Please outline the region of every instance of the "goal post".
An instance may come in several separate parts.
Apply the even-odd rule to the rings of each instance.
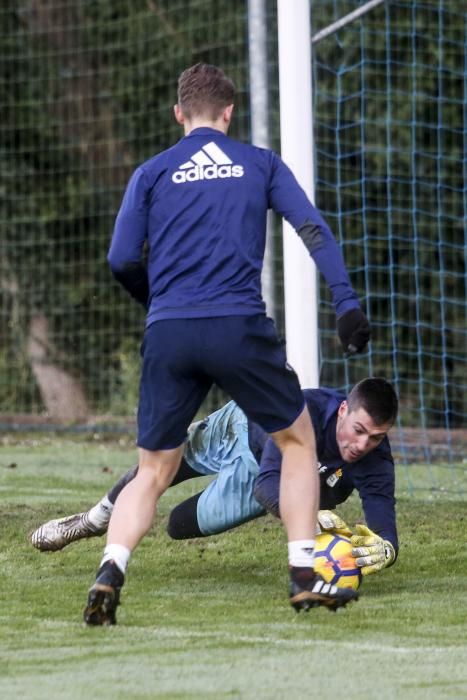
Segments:
[[[314,202],[313,116],[312,111],[310,21],[309,0],[295,0],[292,9],[289,0],[278,0],[278,35],[281,156],[291,168],[310,200]],[[298,374],[302,387],[317,387],[319,383],[317,293],[316,267],[304,249],[303,244],[291,229],[290,225],[284,221],[283,226],[284,289],[285,322],[288,359]]]
[[[277,6],[278,22],[278,44],[281,156],[291,168],[311,201],[315,204],[315,185],[312,76],[312,46],[363,16],[387,0],[370,0],[359,8],[327,26],[311,37],[310,0],[294,0],[292,6],[289,0],[278,0]],[[313,261],[304,253],[303,244],[293,233],[289,224],[283,221],[284,292],[285,322],[288,358],[296,371],[303,387],[319,387],[320,369],[318,331],[318,314],[317,271]]]

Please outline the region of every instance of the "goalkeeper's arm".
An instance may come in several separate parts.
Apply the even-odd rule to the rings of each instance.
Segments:
[[[364,575],[377,572],[393,564],[397,558],[398,548],[395,502],[395,475],[394,464],[389,445],[386,438],[378,447],[361,462],[361,469],[356,468],[354,475],[354,483],[360,496],[364,513],[365,525],[357,525],[353,534],[352,541],[355,557]]]

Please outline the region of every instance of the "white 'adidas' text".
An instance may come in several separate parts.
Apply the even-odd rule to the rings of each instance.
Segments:
[[[213,141],[205,145],[190,158],[190,160],[182,164],[172,175],[172,181],[176,184],[206,180],[221,179],[234,177],[237,178],[244,176],[244,169],[242,165],[235,164]]]
[[[211,165],[206,167],[201,166],[197,166],[185,171],[180,170],[175,172],[172,177],[172,181],[177,184],[188,182],[192,182],[200,180],[209,180],[221,178],[242,177],[244,173],[243,165],[223,165],[219,166],[215,165]]]

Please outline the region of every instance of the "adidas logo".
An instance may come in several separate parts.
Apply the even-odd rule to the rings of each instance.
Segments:
[[[242,177],[244,173],[244,169],[242,165],[233,164],[232,160],[213,142],[209,142],[193,155],[190,160],[182,164],[172,175],[172,181],[177,184],[202,180],[209,180],[221,178]]]

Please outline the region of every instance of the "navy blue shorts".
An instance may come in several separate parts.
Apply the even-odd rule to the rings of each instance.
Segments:
[[[289,427],[304,409],[304,399],[296,373],[287,363],[284,345],[279,341],[273,320],[263,315],[164,320],[155,322],[146,329],[141,351],[143,359],[138,412],[138,446],[149,450],[170,449],[177,447],[185,441],[187,430],[213,383],[229,394],[249,418],[269,433]]]

